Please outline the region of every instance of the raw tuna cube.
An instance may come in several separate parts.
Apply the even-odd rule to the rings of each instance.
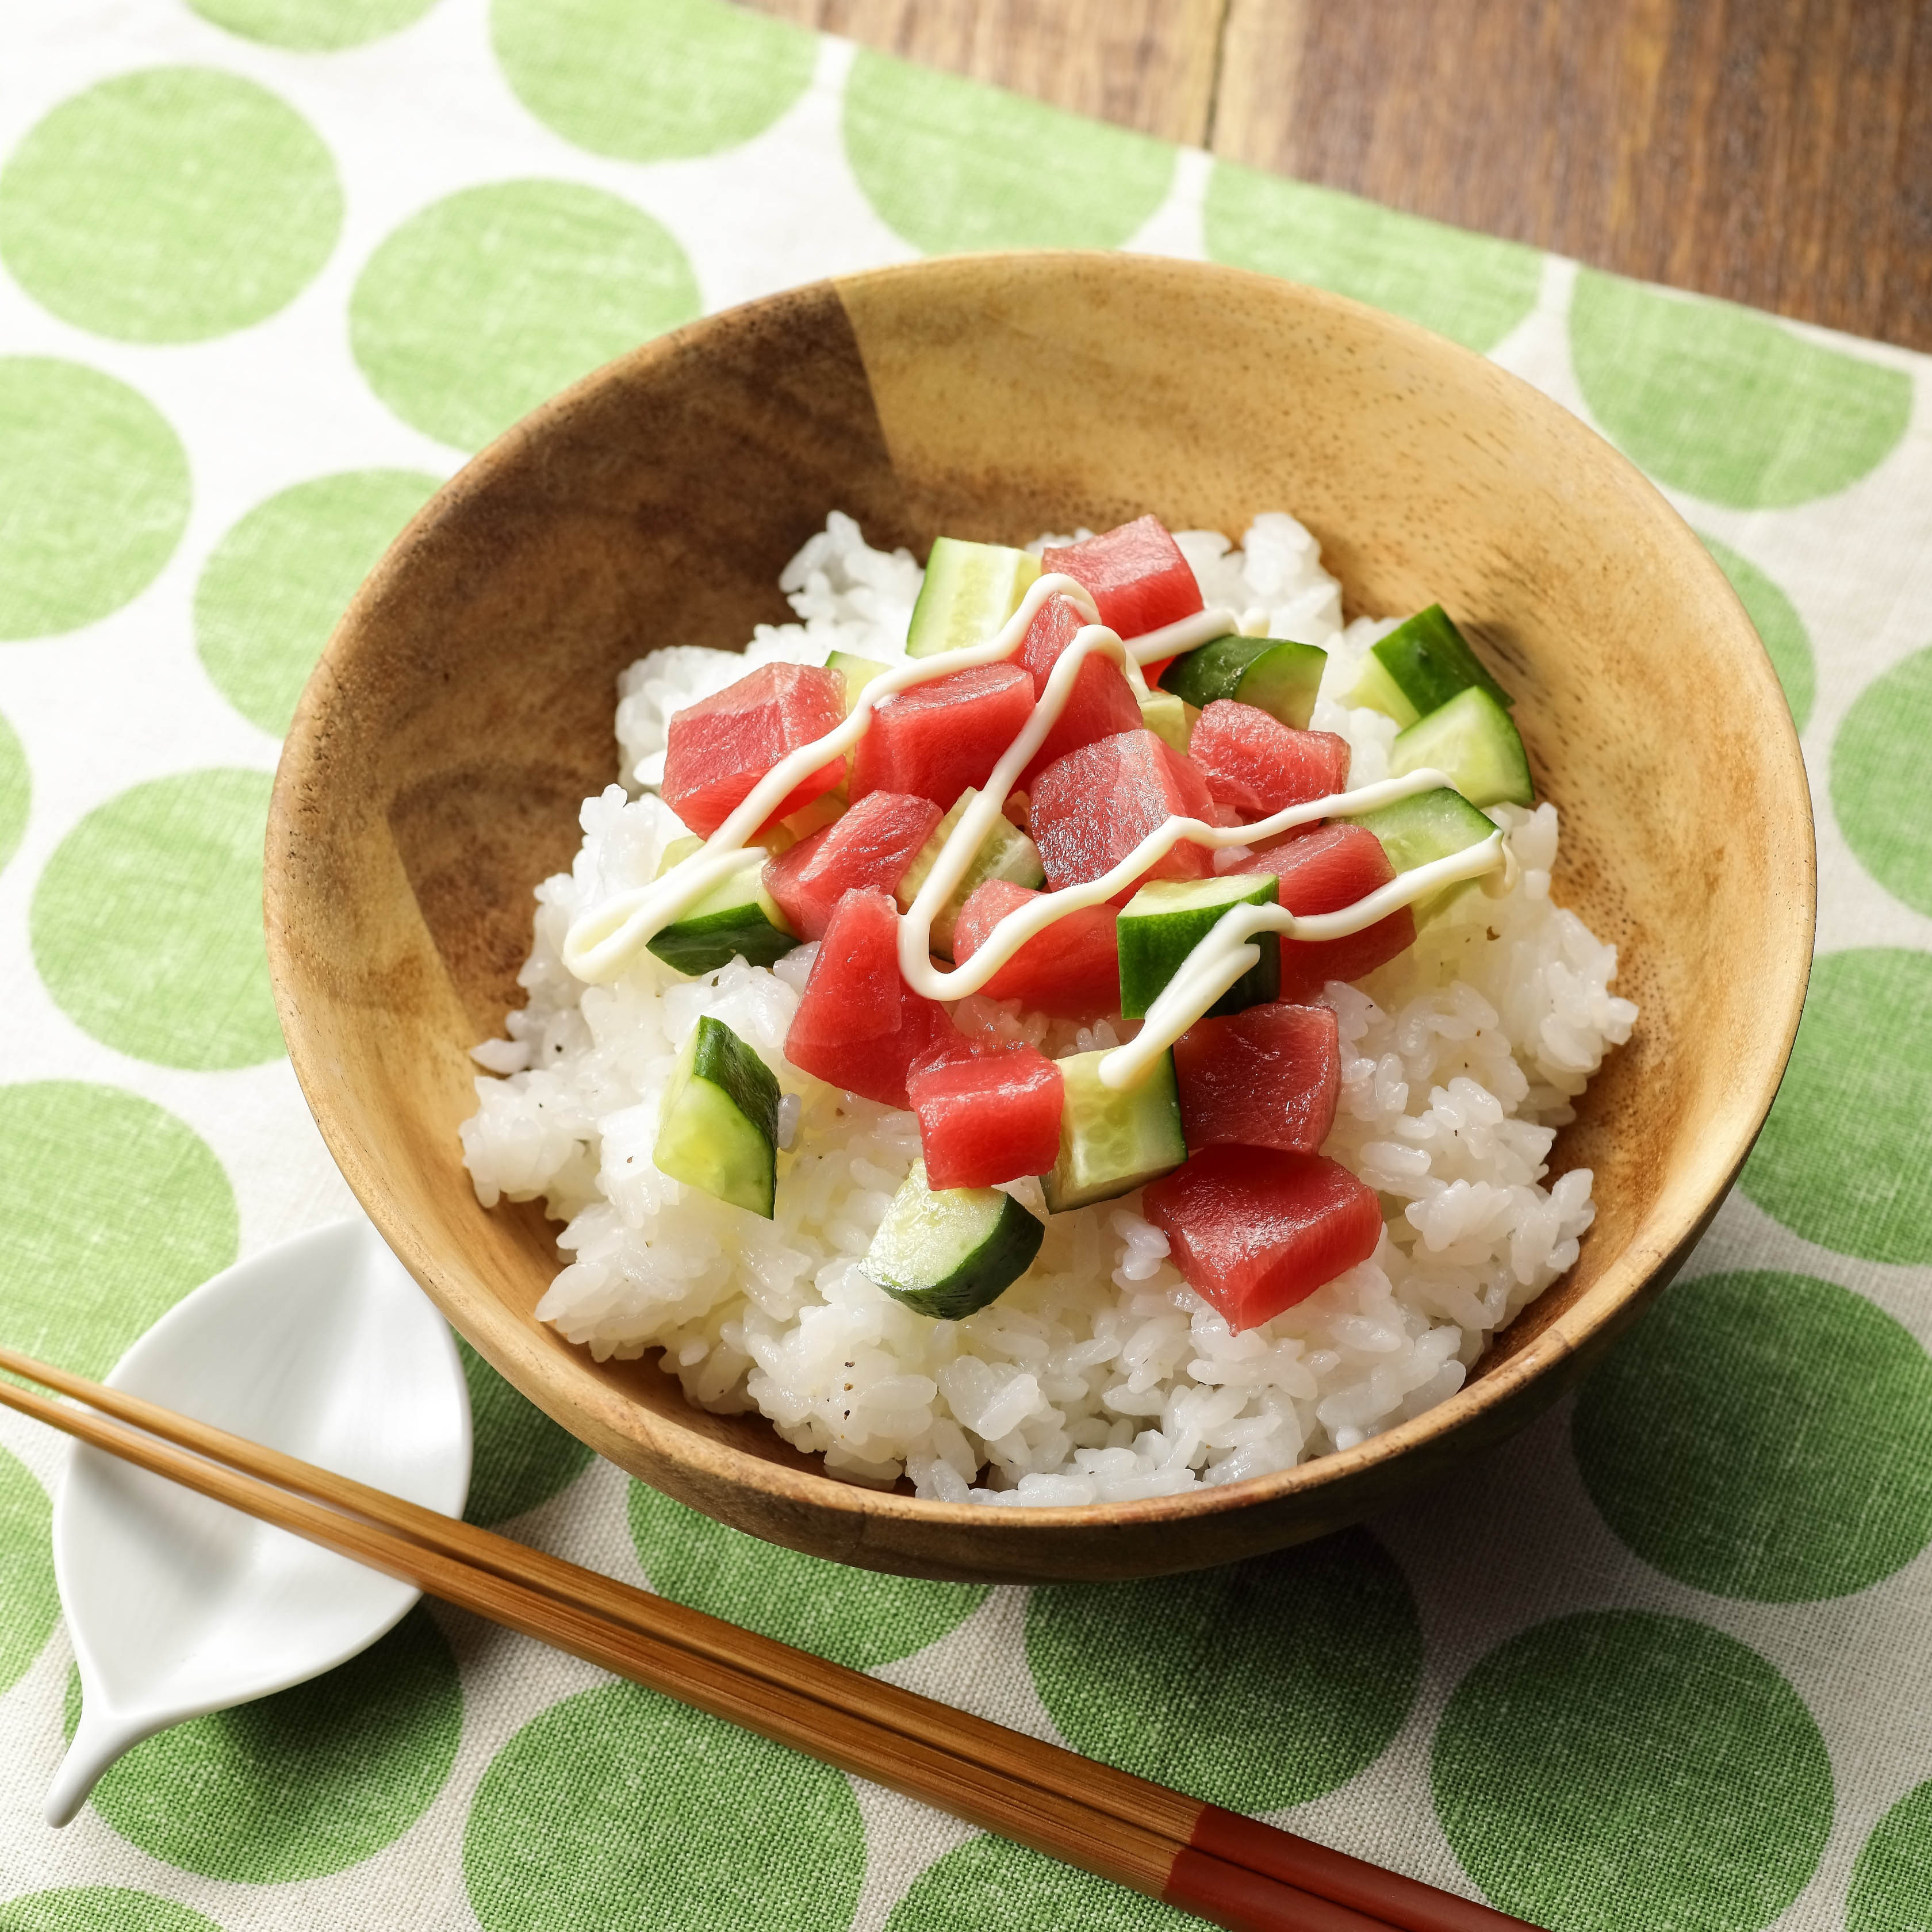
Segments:
[[[935,1190],[988,1186],[1051,1170],[1058,1156],[1064,1094],[1060,1070],[1036,1048],[1024,1044],[967,1055],[922,1056],[907,1082],[910,1103],[918,1118],[928,1185]]]
[[[1336,1014],[1329,1008],[1277,1002],[1252,1007],[1237,1014],[1201,1019],[1176,1042],[1173,1051],[1184,1137],[1190,1152],[1222,1142],[1309,1154],[1318,1151],[1333,1125],[1340,1090],[1339,1030]]]
[[[1375,1192],[1340,1164],[1323,1156],[1220,1144],[1208,1148],[1144,1190],[1142,1213],[1168,1236],[1174,1263],[1190,1284],[1239,1332],[1268,1321],[1375,1253],[1384,1226]]]
[[[1202,610],[1203,601],[1197,581],[1174,539],[1157,518],[1150,514],[1071,546],[1047,548],[1041,556],[1042,573],[1064,572],[1082,584],[1094,596],[1101,621],[1129,640]]]
[[[1118,912],[1110,906],[1099,906],[1067,914],[1041,935],[1027,942],[992,976],[982,992],[994,1000],[1018,999],[1025,1008],[1058,1018],[1088,1020],[1118,1011]],[[1040,895],[1029,888],[1003,880],[988,880],[974,890],[956,921],[953,938],[955,961],[962,964],[982,944],[1000,918]]]
[[[1241,872],[1273,872],[1278,878],[1280,903],[1291,912],[1310,914],[1342,910],[1394,879],[1396,872],[1375,835],[1360,825],[1337,822],[1270,851],[1254,853],[1233,868]],[[1282,940],[1280,998],[1286,1001],[1312,1001],[1330,980],[1355,980],[1396,956],[1414,942],[1414,914],[1406,907],[1355,934],[1325,942]]]
[[[969,788],[982,788],[1000,758],[1024,728],[1034,706],[1030,676],[1018,664],[1006,662],[958,671],[888,698],[878,705],[856,752],[851,795],[855,801],[871,792],[883,790],[926,797],[946,810]]]
[[[782,758],[838,727],[846,716],[841,675],[822,668],[777,663],[762,666],[723,691],[685,707],[669,720],[662,798],[692,830],[708,838]],[[845,776],[842,754],[812,772],[777,805],[766,824],[793,812],[836,787]]]
[[[1029,796],[1032,832],[1049,885],[1056,890],[1097,878],[1109,871],[1170,816],[1181,815],[1216,824],[1214,803],[1198,770],[1152,732],[1140,729],[1100,740],[1062,758],[1040,776]],[[1213,872],[1213,856],[1207,849],[1184,840],[1114,897],[1123,904],[1145,879],[1205,878]]]
[[[896,957],[897,910],[891,896],[878,890],[848,890],[834,910],[785,1042],[785,1058],[794,1066],[837,1087],[890,1106],[908,1106],[907,1075],[914,1058],[956,1030],[942,1007],[904,986]]]
[[[1060,757],[1102,738],[1142,728],[1139,704],[1120,668],[1107,658],[1090,656],[1083,664],[1065,706],[1018,782],[1021,790],[1029,790],[1040,774]],[[1033,676],[1036,702],[1043,693],[1054,664],[1076,636],[1084,621],[1071,602],[1057,597],[1042,605],[1030,626],[1016,659]]]
[[[1216,699],[1202,710],[1190,740],[1188,757],[1202,771],[1212,796],[1255,820],[1346,789],[1352,752],[1346,740],[1331,733],[1292,730],[1256,706],[1236,700]]]
[[[764,869],[764,886],[799,933],[807,939],[821,939],[841,897],[850,888],[877,889],[891,893],[924,844],[941,817],[939,808],[925,798],[884,791],[870,794],[832,824],[768,862]]]

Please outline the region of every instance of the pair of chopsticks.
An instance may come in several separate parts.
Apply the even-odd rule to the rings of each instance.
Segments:
[[[2,1347],[0,1368],[88,1406],[77,1409],[0,1380],[0,1403],[143,1468],[700,1710],[1236,1932],[1527,1932],[1524,1922],[962,1712]]]

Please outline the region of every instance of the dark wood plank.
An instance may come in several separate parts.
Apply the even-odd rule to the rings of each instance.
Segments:
[[[1922,349],[1932,350],[1932,0],[1382,0],[1353,6],[1320,0],[748,0],[773,13],[1260,166],[1352,190],[1394,206],[1557,249],[1594,263]]]
[[[1219,33],[1227,0],[748,0],[760,10],[914,59],[1029,94],[1059,106],[1175,141],[1200,145],[1210,128]]]
[[[1354,190],[1408,210],[1554,248],[1604,266],[1922,348],[1932,349],[1932,120],[1921,104],[1932,79],[1932,0],[1460,0],[1454,9],[1408,0],[1356,7],[1232,0],[1211,145],[1226,157]]]

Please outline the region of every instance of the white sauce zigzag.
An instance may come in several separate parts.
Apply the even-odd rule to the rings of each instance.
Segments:
[[[619,894],[579,915],[566,936],[562,961],[578,980],[602,985],[617,978],[656,934],[732,874],[769,855],[746,842],[798,784],[859,742],[880,700],[938,677],[1012,658],[1036,614],[1051,596],[1064,596],[1090,619],[1058,660],[1034,711],[948,838],[898,928],[898,967],[907,984],[926,998],[953,1001],[980,990],[1022,945],[1072,911],[1105,902],[1184,840],[1211,849],[1249,844],[1324,818],[1358,814],[1450,782],[1431,768],[1290,808],[1256,823],[1226,828],[1171,816],[1102,877],[1041,896],[1000,920],[969,962],[941,970],[930,958],[932,921],[957,888],[1017,780],[1062,714],[1085,659],[1098,652],[1118,663],[1138,697],[1148,690],[1139,667],[1238,631],[1240,621],[1227,609],[1205,610],[1127,642],[1100,622],[1090,594],[1071,576],[1052,572],[1036,579],[1006,623],[987,643],[907,662],[870,682],[849,717],[830,733],[789,754],[765,776],[700,849],[652,884]],[[1217,921],[1153,1004],[1136,1039],[1110,1052],[1097,1070],[1105,1085],[1127,1088],[1261,956],[1253,937],[1268,931],[1312,942],[1344,938],[1452,884],[1504,867],[1508,858],[1500,830],[1479,844],[1406,873],[1346,909],[1319,915],[1294,915],[1277,906],[1237,906]]]

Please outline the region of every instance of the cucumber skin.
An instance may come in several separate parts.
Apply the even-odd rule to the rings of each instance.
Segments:
[[[1190,954],[1224,915],[1240,904],[1277,903],[1279,881],[1272,874],[1248,875],[1238,895],[1202,908],[1178,905],[1164,912],[1151,907],[1135,912],[1150,890],[1144,886],[1123,910],[1117,922],[1121,1010],[1125,1017],[1143,1017]],[[1257,936],[1262,957],[1208,1010],[1209,1016],[1230,1014],[1276,999],[1280,991],[1280,948],[1270,933]],[[1219,880],[1189,883],[1220,884]],[[1156,898],[1181,896],[1159,893]]]
[[[1534,791],[1527,756],[1520,733],[1507,711],[1481,686],[1466,688],[1398,735],[1391,755],[1390,775],[1396,777],[1424,766],[1433,766],[1446,772],[1462,796],[1478,808],[1505,802],[1528,808],[1534,803]]]
[[[801,943],[779,909],[764,890],[758,872],[748,871],[727,880],[647,942],[647,950],[674,970],[694,978],[719,969],[734,957],[743,957],[751,964],[768,968]],[[704,840],[692,834],[670,842],[662,856],[656,877],[662,878],[676,864],[702,848]],[[747,880],[754,883],[751,896],[733,898],[734,893],[742,893]]]
[[[662,962],[693,979],[719,969],[735,957],[742,957],[751,965],[769,968],[801,944],[796,934],[774,923],[756,902],[698,917],[688,917],[663,929],[648,943],[648,950]]]
[[[1040,1178],[1049,1213],[1066,1211],[1129,1193],[1183,1164],[1187,1157],[1172,1052],[1164,1054],[1138,1086],[1118,1094],[1100,1086],[1095,1070],[1105,1049],[1059,1060],[1065,1092],[1060,1156],[1051,1172]],[[1082,1121],[1095,1111],[1131,1106],[1139,1116],[1134,1124],[1138,1150],[1153,1155],[1151,1161],[1130,1172],[1078,1177]]]
[[[935,1282],[913,1282],[882,1278],[890,1264],[874,1259],[880,1237],[877,1235],[861,1269],[885,1293],[916,1312],[937,1319],[958,1320],[988,1305],[1028,1270],[1044,1240],[1045,1224],[1007,1194],[994,1226],[951,1272]],[[923,1162],[916,1162],[892,1206],[915,1190],[928,1202],[944,1202],[948,1192],[974,1195],[996,1190],[933,1190],[926,1185]]]
[[[698,1044],[693,1065],[694,1076],[718,1086],[775,1149],[777,1142],[781,1092],[778,1082],[762,1058],[726,1024],[710,1016],[702,1016],[695,1030]]]
[[[1177,658],[1162,674],[1158,686],[1200,710],[1218,699],[1252,704],[1290,728],[1306,729],[1326,663],[1326,653],[1318,648],[1291,640],[1230,635],[1210,641]]]
[[[1514,699],[1489,673],[1438,603],[1417,613],[1372,647],[1372,653],[1421,718],[1473,685],[1484,688],[1506,710]]]
[[[724,1022],[701,1016],[686,1049],[690,1060],[667,1090],[652,1159],[661,1171],[723,1202],[770,1219],[775,1218],[776,1144],[780,1094],[778,1082],[763,1060]],[[742,1123],[747,1144],[754,1137],[762,1151],[761,1172],[740,1191],[722,1174],[723,1161],[714,1157],[723,1150],[705,1147],[706,1125],[701,1119],[694,1126],[690,1116],[693,1108],[705,1113],[728,1111]],[[730,1150],[742,1155],[746,1147]]]

